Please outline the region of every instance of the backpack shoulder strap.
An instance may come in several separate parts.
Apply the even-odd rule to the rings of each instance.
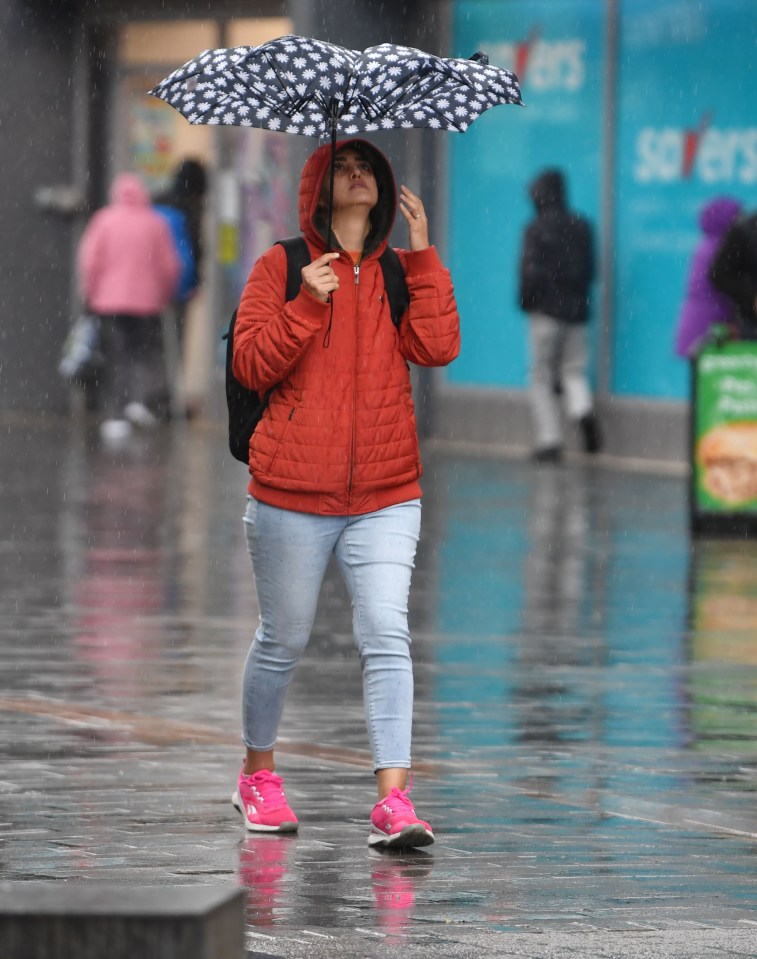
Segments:
[[[395,250],[387,245],[379,260],[384,277],[384,281],[393,322],[398,329],[402,316],[409,306],[410,298],[403,267],[399,257]]]
[[[286,302],[294,299],[298,294],[301,283],[301,269],[311,261],[310,253],[306,242],[302,236],[292,236],[275,242],[284,247],[287,258],[287,265]],[[233,331],[236,320],[237,310],[234,310],[227,332],[223,334],[222,339],[233,338]]]
[[[304,237],[297,235],[280,240],[276,242],[284,247],[287,258],[287,280],[285,297],[286,301],[292,300],[298,295],[301,284],[301,270],[311,262],[310,252]]]
[[[398,328],[402,316],[408,307],[410,299],[403,268],[398,255],[394,249],[387,245],[379,260],[383,274],[393,322]],[[305,239],[301,236],[294,236],[277,241],[285,250],[287,258],[287,280],[285,297],[288,302],[297,296],[301,285],[301,271],[312,259]]]

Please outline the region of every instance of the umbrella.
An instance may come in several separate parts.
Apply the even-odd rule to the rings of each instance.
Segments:
[[[250,126],[332,140],[328,221],[331,225],[336,134],[348,135],[396,128],[429,128],[462,132],[488,108],[501,104],[522,104],[517,76],[507,70],[490,65],[486,54],[478,53],[469,59],[442,58],[410,47],[385,43],[360,52],[322,41],[290,35],[260,45],[207,50],[174,71],[149,92],[174,107],[192,124]]]

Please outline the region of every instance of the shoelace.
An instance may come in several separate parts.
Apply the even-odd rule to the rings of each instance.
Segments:
[[[412,803],[407,794],[411,790],[409,785],[405,790],[401,790],[397,787],[392,787],[391,791],[383,801],[386,804],[391,808],[393,815],[401,811],[408,810],[415,816],[415,812]]]
[[[286,798],[282,788],[283,779],[275,774],[270,774],[264,777],[254,778],[253,776],[247,777],[249,784],[258,792],[261,797],[263,802],[269,810],[273,810],[286,803]]]

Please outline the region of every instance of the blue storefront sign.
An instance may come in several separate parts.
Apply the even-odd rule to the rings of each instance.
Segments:
[[[604,5],[593,0],[554,3],[549,0],[474,0],[454,5],[454,54],[465,57],[480,49],[488,54],[492,63],[515,71],[520,80],[526,108],[504,107],[488,111],[464,135],[450,136],[450,238],[451,264],[463,325],[463,352],[447,373],[452,382],[482,386],[521,387],[527,380],[526,323],[517,303],[518,256],[523,229],[533,212],[526,185],[542,168],[559,166],[567,176],[570,202],[598,225],[601,194]]]
[[[622,3],[619,27],[615,260],[615,290],[613,315],[612,388],[614,393],[678,399],[688,393],[688,368],[672,354],[675,323],[684,292],[690,257],[699,238],[698,215],[704,202],[724,193],[742,199],[747,207],[757,204],[757,123],[754,112],[754,90],[757,79],[756,12],[753,3],[742,0],[667,0],[635,0]]]
[[[609,3],[594,0],[462,0],[454,6],[454,53],[461,57],[483,49],[496,64],[513,70],[521,77],[525,109],[498,108],[482,116],[465,135],[450,138],[450,257],[463,323],[463,353],[448,372],[450,382],[480,386],[523,387],[527,380],[527,345],[524,319],[517,306],[517,266],[522,229],[533,212],[525,190],[530,179],[545,166],[560,166],[568,176],[570,204],[590,217],[597,228],[598,247],[604,250],[603,275],[613,288],[607,316],[599,317],[599,287],[595,287],[592,334],[595,351],[600,343],[598,320],[607,323],[599,361],[609,374],[603,385],[614,395],[679,400],[688,396],[688,365],[674,355],[673,341],[691,256],[700,238],[698,215],[704,203],[718,195],[733,195],[749,209],[757,204],[757,125],[752,97],[757,81],[756,11],[752,0],[617,0],[617,31],[610,30]],[[612,201],[611,234],[601,236],[602,193]],[[614,166],[606,166],[610,148],[614,153]]]

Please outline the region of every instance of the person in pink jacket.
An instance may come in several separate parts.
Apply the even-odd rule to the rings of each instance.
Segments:
[[[161,350],[160,315],[174,297],[179,280],[181,265],[168,224],[152,206],[147,190],[137,175],[125,173],[117,176],[112,185],[109,204],[94,214],[83,235],[78,249],[77,266],[81,295],[88,309],[100,317],[102,348],[105,358],[105,378],[102,402],[104,416],[100,431],[105,438],[116,439],[129,435],[132,425],[150,425],[155,419],[147,405],[155,357]]]

